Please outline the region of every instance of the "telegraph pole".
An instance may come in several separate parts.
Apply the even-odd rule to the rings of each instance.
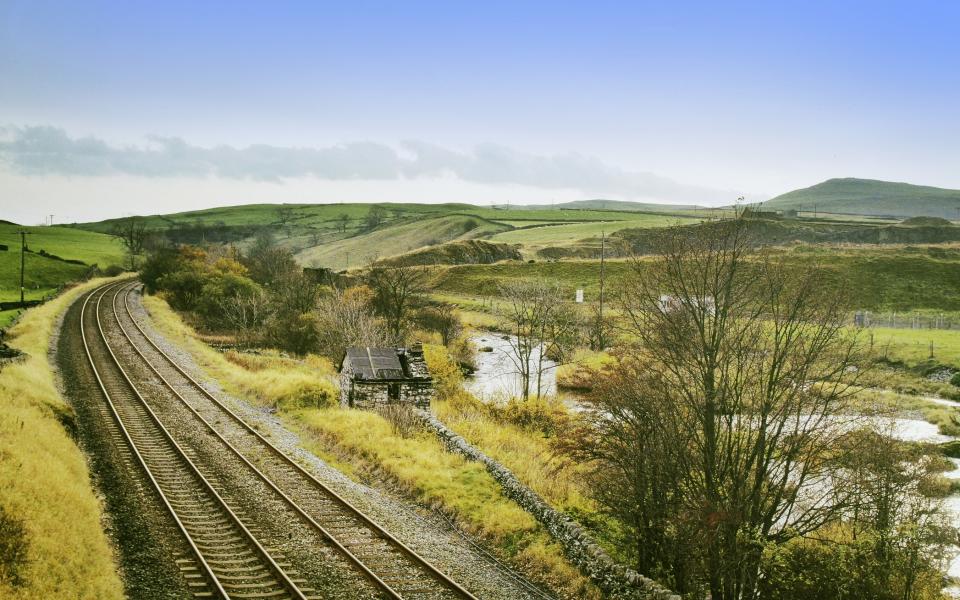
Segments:
[[[603,351],[605,346],[603,314],[604,296],[605,254],[605,232],[603,228],[601,231],[601,246],[600,269],[600,284],[599,303],[598,342],[598,350]]]
[[[24,281],[25,259],[25,252],[26,244],[25,242],[26,236],[30,233],[22,228],[19,232],[21,239],[21,254],[20,277],[20,300],[21,306],[24,302]]]

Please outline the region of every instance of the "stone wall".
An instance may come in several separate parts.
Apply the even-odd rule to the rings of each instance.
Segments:
[[[520,482],[512,472],[480,451],[447,427],[425,409],[418,412],[425,425],[437,435],[448,449],[483,464],[501,487],[505,495],[515,501],[536,518],[563,547],[568,558],[612,598],[644,600],[680,600],[680,596],[673,593],[652,580],[616,562],[577,524],[569,517],[552,508],[535,492]]]
[[[342,373],[340,379],[340,405],[345,406],[350,406],[350,394],[352,390],[354,408],[371,409],[392,403],[399,404],[409,404],[422,409],[428,409],[433,395],[433,387],[431,382],[419,381],[393,382],[377,380],[352,380],[349,374]],[[389,398],[389,383],[394,383],[399,386],[399,400],[393,400]]]

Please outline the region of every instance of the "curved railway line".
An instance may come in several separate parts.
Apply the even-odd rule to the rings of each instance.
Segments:
[[[116,440],[126,442],[194,552],[193,560],[184,558],[181,566],[196,597],[245,598],[283,598],[304,599],[308,597],[246,527],[238,514],[230,508],[157,418],[126,373],[107,341],[99,316],[102,299],[116,285],[99,288],[85,298],[81,310],[81,336],[88,359],[114,419]],[[96,297],[91,324],[86,317],[88,305]],[[109,357],[98,366],[94,354]],[[87,335],[88,328],[97,331],[97,338]]]
[[[127,298],[137,283],[121,282],[100,287],[85,298],[81,311],[81,332],[88,359],[109,405],[119,432],[116,437],[129,445],[196,555],[183,561],[189,582],[198,597],[247,598],[310,598],[313,590],[305,589],[282,558],[255,538],[256,529],[238,508],[233,510],[195,463],[190,448],[183,448],[163,423],[165,413],[176,410],[188,416],[191,426],[204,432],[254,478],[261,482],[308,528],[325,539],[386,597],[411,599],[475,598],[472,594],[294,461],[198,383],[151,339],[134,317]],[[148,369],[168,399],[152,407],[121,365],[135,359]],[[104,330],[102,312],[116,328],[112,336],[133,351],[118,359],[119,349]],[[93,316],[86,317],[88,303],[94,304]],[[225,419],[235,427],[221,427]],[[182,418],[169,421],[184,423]]]

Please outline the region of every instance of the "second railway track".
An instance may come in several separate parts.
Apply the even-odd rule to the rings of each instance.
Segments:
[[[153,377],[150,387],[164,389],[166,399],[157,408],[159,413],[177,411],[188,414],[194,428],[202,430],[234,460],[238,460],[290,510],[298,515],[304,526],[319,534],[385,595],[394,598],[475,598],[472,594],[388,532],[376,522],[313,476],[290,457],[277,448],[196,381],[152,340],[137,321],[130,309],[128,297],[135,285],[129,283],[101,289],[98,305],[102,299],[104,311],[116,329],[110,344],[127,344],[126,357],[115,363],[137,360],[136,368],[146,368]],[[149,411],[149,398],[142,402]],[[232,426],[224,428],[224,420]]]

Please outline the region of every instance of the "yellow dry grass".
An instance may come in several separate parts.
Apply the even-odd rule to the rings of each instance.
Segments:
[[[92,488],[87,464],[82,453],[60,424],[56,415],[70,412],[70,408],[57,391],[47,352],[56,318],[82,293],[107,280],[99,279],[75,287],[49,303],[27,311],[9,333],[9,344],[30,355],[24,361],[6,366],[0,374],[0,503],[9,514],[25,522],[29,546],[28,561],[22,573],[23,585],[13,588],[0,586],[0,597],[12,599],[61,598],[99,600],[123,597],[123,589],[109,542],[101,526],[102,508]]]
[[[157,329],[187,350],[203,370],[223,385],[228,392],[258,404],[280,408],[317,407],[331,404],[338,394],[333,381],[333,367],[325,358],[309,354],[305,359],[294,359],[275,353],[257,355],[234,352],[221,353],[204,343],[198,336],[169,306],[162,298],[155,296],[144,296],[144,305]]]

